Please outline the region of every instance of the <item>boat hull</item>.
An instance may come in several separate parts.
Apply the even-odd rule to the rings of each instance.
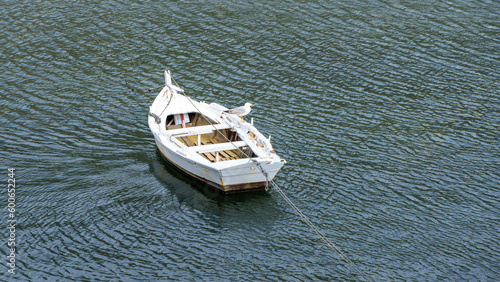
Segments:
[[[183,155],[178,151],[174,151],[155,138],[156,144],[163,158],[175,167],[184,173],[206,184],[216,188],[223,193],[231,193],[253,191],[264,190],[266,187],[266,178],[254,162],[250,161],[245,163],[221,169],[215,169],[195,162]],[[261,162],[261,166],[265,166],[266,173],[268,174],[268,181],[272,179],[283,165],[282,161],[274,164]]]

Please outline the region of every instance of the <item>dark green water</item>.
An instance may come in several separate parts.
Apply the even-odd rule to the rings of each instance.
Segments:
[[[460,281],[500,281],[500,1],[445,1],[129,1],[48,1],[1,1],[0,6],[1,164],[4,182],[0,195],[0,226],[7,226],[7,168],[16,168],[16,275],[8,274],[8,231],[5,227],[0,238],[0,280],[106,280],[257,281],[364,280],[333,252],[299,219],[275,191],[216,198],[170,168],[158,154],[146,122],[151,93],[141,90],[163,84],[162,70],[170,68],[177,83],[193,98],[233,107],[249,102],[256,104],[250,116],[265,135],[271,134],[274,148],[288,163],[274,180],[307,216],[363,271],[374,280]]]

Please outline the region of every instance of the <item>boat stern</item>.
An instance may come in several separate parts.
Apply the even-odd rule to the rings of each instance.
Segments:
[[[220,186],[218,188],[225,193],[229,193],[242,192],[254,190],[264,190],[269,181],[271,181],[286,162],[283,160],[275,161],[271,160],[267,161],[260,159],[254,159],[254,161],[249,160],[245,163],[239,165],[226,168],[220,170]]]

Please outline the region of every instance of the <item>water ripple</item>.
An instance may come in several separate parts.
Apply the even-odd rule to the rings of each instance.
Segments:
[[[289,161],[275,180],[293,200],[362,270],[376,280],[423,280],[498,280],[500,272],[495,260],[500,248],[496,225],[498,210],[500,104],[498,66],[498,3],[489,1],[422,1],[408,4],[391,1],[289,1],[271,2],[215,1],[209,5],[202,1],[171,3],[114,0],[91,3],[47,1],[34,5],[18,1],[1,4],[0,56],[5,62],[0,77],[3,83],[0,105],[7,110],[1,113],[2,164],[16,166],[19,181],[19,276],[26,280],[333,280],[358,280],[358,275],[324,245],[274,192],[222,197],[183,176],[161,159],[145,122],[151,93],[139,90],[162,84],[161,70],[172,69],[175,78],[192,97],[233,107],[249,101],[256,105],[250,116],[266,136],[271,135],[276,152]]]

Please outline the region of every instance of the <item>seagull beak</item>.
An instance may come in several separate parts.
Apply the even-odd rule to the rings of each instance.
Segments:
[[[252,106],[254,106],[254,104],[249,105]]]

